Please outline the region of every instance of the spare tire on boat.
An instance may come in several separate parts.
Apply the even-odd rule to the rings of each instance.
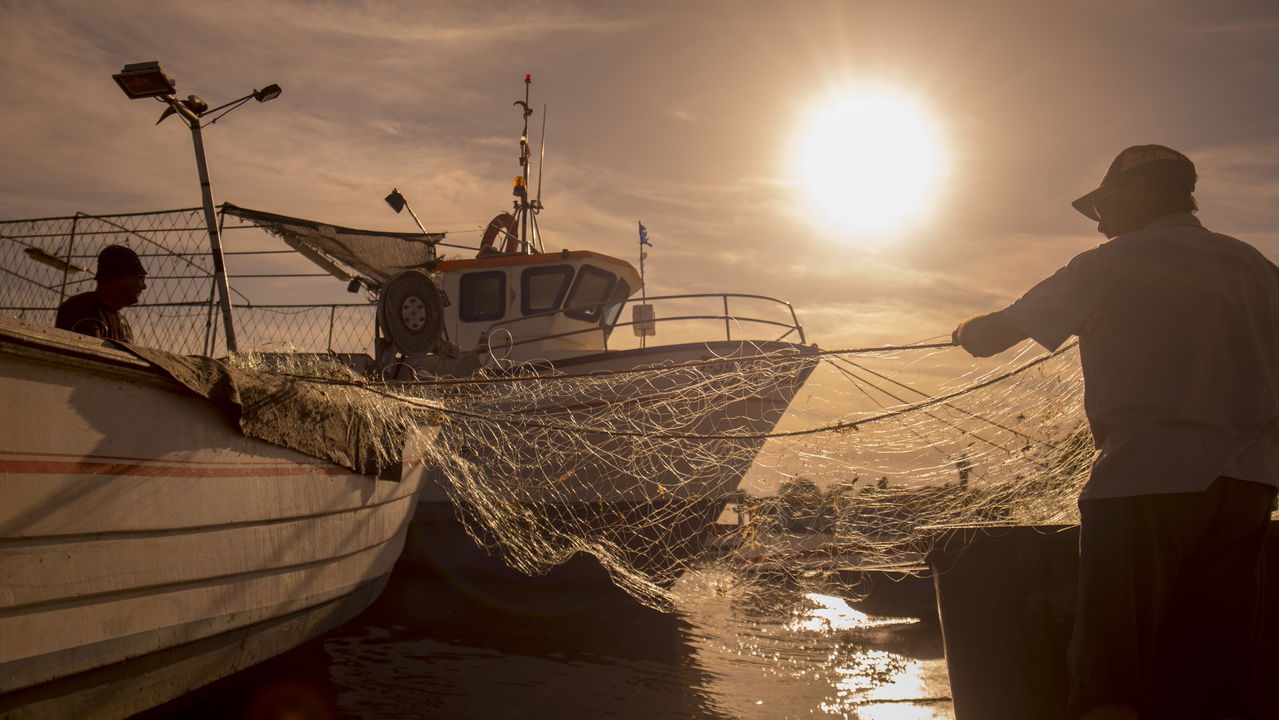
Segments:
[[[378,322],[385,336],[389,337],[403,354],[435,351],[443,335],[443,304],[437,286],[426,272],[414,269],[402,272],[390,278],[385,284],[380,294],[377,313]]]

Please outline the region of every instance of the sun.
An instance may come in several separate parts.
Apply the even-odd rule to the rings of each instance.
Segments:
[[[947,157],[939,131],[929,112],[906,95],[884,88],[846,88],[817,103],[797,131],[793,160],[793,178],[815,215],[814,220],[830,234],[842,235],[860,242],[883,240],[900,234],[925,218],[935,204],[947,169]]]

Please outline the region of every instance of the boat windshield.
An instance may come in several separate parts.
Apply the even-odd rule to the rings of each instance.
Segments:
[[[603,308],[602,303],[612,299],[612,293],[618,280],[614,274],[590,265],[583,265],[580,269],[567,298],[565,315],[573,318],[594,322],[600,319]]]
[[[568,265],[557,265],[546,267],[535,267],[524,270],[521,276],[521,311],[523,315],[528,316],[555,310],[561,307],[573,275],[573,268]]]
[[[610,303],[603,310],[602,324],[606,327],[611,329],[616,322],[619,316],[624,303],[629,298],[631,291],[628,283],[624,280],[619,279],[610,299]]]

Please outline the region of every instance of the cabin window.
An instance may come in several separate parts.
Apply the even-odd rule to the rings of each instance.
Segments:
[[[561,306],[573,275],[573,268],[568,265],[558,265],[554,266],[530,268],[521,273],[521,310],[524,315],[529,315],[556,310]]]
[[[628,283],[624,280],[619,279],[610,299],[610,304],[604,308],[603,317],[602,321],[604,325],[611,328],[617,320],[625,301],[629,298],[631,291]]]
[[[584,264],[578,273],[566,302],[566,307],[577,309],[566,310],[565,314],[571,317],[592,322],[599,319],[601,312],[601,304],[609,299],[617,279],[612,273]]]
[[[506,280],[505,272],[497,271],[467,273],[460,278],[459,299],[459,316],[462,321],[468,322],[491,321],[503,319],[505,312]]]

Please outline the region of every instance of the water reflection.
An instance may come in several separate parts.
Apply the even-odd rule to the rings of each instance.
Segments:
[[[690,598],[680,608],[696,629],[692,637],[698,660],[711,669],[712,685],[706,689],[728,716],[748,720],[783,718],[831,717],[864,719],[940,720],[954,718],[937,626],[914,618],[877,617],[859,610],[839,595],[756,582],[743,585],[727,577],[691,579],[697,587],[685,591]]]
[[[812,603],[813,607],[800,606],[792,610],[792,619],[787,624],[787,629],[818,632],[828,630],[844,630],[916,623],[919,619],[911,618],[873,618],[869,615],[851,607],[845,598],[813,592],[803,594],[804,598]]]
[[[687,641],[689,625],[677,616],[648,610],[612,587],[574,588],[570,611],[560,612],[558,603],[547,603],[541,588],[532,591],[517,584],[490,583],[479,593],[473,585],[459,586],[424,572],[397,576],[384,599],[366,619],[327,639],[324,647],[333,659],[332,679],[339,689],[337,704],[342,718],[401,717],[410,708],[417,718],[662,717],[716,720],[723,718],[701,688],[709,682],[706,670],[693,657]]]
[[[193,719],[212,717],[297,718],[301,720],[412,718],[481,718],[485,720],[581,717],[710,720],[783,720],[789,718],[843,718],[865,720],[939,720],[952,718],[938,631],[932,623],[870,615],[836,593],[739,582],[730,576],[690,575],[677,586],[680,611],[670,615],[648,610],[612,587],[572,588],[572,602],[549,601],[546,587],[531,590],[514,585],[489,585],[480,593],[424,571],[398,572],[371,611],[325,637],[202,694],[184,708],[169,708],[154,717]]]

